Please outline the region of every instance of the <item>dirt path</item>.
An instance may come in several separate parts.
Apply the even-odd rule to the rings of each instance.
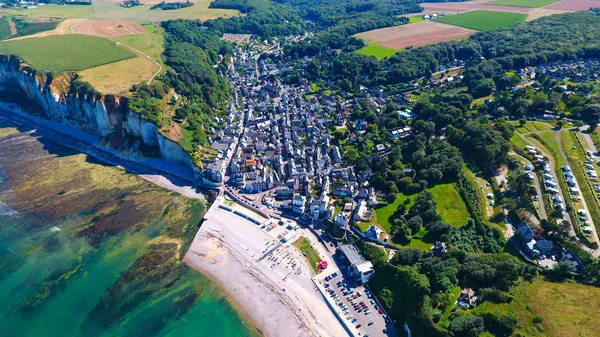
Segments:
[[[13,36],[17,34],[18,33],[16,27],[16,25],[8,16],[7,21],[8,23],[10,28],[11,34],[10,36]]]
[[[66,19],[58,24],[58,25],[54,30],[46,31],[30,35],[15,38],[9,40],[19,40],[23,39],[43,37],[55,35],[64,35],[73,33],[71,27],[77,24],[77,23],[83,19]],[[15,35],[16,33],[16,26],[15,28]],[[12,27],[11,30],[12,33]]]
[[[161,72],[163,68],[161,64],[155,60],[150,56],[138,50],[113,40],[110,40],[117,44],[137,53],[145,57],[152,62],[158,66],[159,68],[155,74],[148,80],[148,84],[151,84],[155,77]]]

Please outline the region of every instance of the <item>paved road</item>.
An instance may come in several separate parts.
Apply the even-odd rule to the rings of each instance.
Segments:
[[[568,213],[564,215],[566,219],[571,225],[568,231],[570,236],[576,236],[576,234],[572,225],[572,221]],[[554,168],[554,164],[551,161],[548,163],[551,167],[551,175],[553,176],[554,180],[558,182],[558,177]],[[534,143],[533,145],[523,134],[517,132],[518,135],[526,142],[532,146],[536,147]],[[564,200],[565,200],[565,198],[563,192],[559,185],[558,189],[560,197]],[[545,153],[540,149],[538,149],[543,156],[548,158],[552,158],[552,157]],[[559,140],[559,145],[560,143],[560,138]]]
[[[586,212],[586,217],[589,222],[590,222],[592,230],[593,230],[593,237],[595,242],[600,242],[598,239],[598,234],[597,236],[595,225],[591,217],[585,198],[582,195],[581,200],[581,202]],[[559,130],[557,133],[559,148],[561,155],[562,156],[565,163],[569,163],[566,155],[564,152],[561,141],[562,130]],[[572,179],[581,190],[581,186],[574,176]],[[586,184],[587,182],[586,181],[582,182],[582,183]]]
[[[591,137],[588,132],[584,132],[589,129],[589,124],[581,128],[582,131],[581,134],[586,141],[591,151],[592,151],[597,163],[600,162],[600,155]]]
[[[539,203],[540,203],[540,215],[543,219],[547,219],[547,213],[546,213],[544,200],[543,193],[537,174],[533,174],[535,185]],[[517,153],[511,151],[511,152],[508,154],[513,156],[518,157],[523,161],[525,162],[533,168],[534,166],[528,159],[522,156]]]

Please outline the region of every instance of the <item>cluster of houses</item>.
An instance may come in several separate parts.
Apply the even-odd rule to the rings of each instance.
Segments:
[[[567,79],[572,82],[582,82],[599,81],[600,63],[597,58],[590,59],[573,61],[560,61],[543,65],[521,69],[519,73],[527,73],[531,74],[537,71],[545,74],[549,77],[554,78],[560,81],[567,80]],[[532,81],[536,77],[531,77]]]
[[[234,101],[230,107],[227,120],[219,121],[222,127],[211,140],[211,147],[217,154],[214,160],[205,166],[205,178],[216,184],[228,183],[247,193],[260,193],[269,191],[271,204],[278,202],[283,208],[316,221],[327,219],[340,228],[345,228],[351,221],[369,221],[373,213],[372,206],[378,203],[375,191],[367,182],[371,175],[369,170],[357,175],[353,167],[344,165],[341,149],[333,143],[333,137],[330,130],[340,128],[349,129],[348,143],[367,130],[368,123],[364,120],[349,121],[349,114],[366,99],[378,109],[392,102],[409,103],[403,95],[389,96],[379,88],[358,88],[362,94],[352,97],[339,93],[347,98],[340,101],[336,95],[327,96],[315,91],[305,78],[299,85],[288,85],[271,75],[278,74],[277,78],[281,78],[293,68],[285,61],[275,61],[254,57],[246,48],[236,48],[226,77],[234,92]],[[407,138],[413,133],[410,127],[404,127],[389,131],[392,139]],[[410,120],[415,116],[410,109],[403,108],[396,111],[401,120]],[[385,144],[374,144],[373,152],[384,155],[388,149]],[[352,201],[345,202],[341,211],[336,212],[334,202],[340,203],[344,199]],[[301,66],[295,65],[294,70],[302,70]],[[308,63],[309,58],[299,62]],[[373,237],[379,237],[375,231]]]

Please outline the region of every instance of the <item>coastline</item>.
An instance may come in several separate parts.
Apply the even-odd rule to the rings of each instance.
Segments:
[[[209,278],[223,289],[228,299],[241,314],[247,320],[262,334],[269,337],[314,336],[347,336],[347,333],[330,310],[312,280],[312,274],[299,275],[285,270],[283,266],[273,269],[268,266],[271,262],[261,257],[265,250],[265,242],[274,249],[282,249],[275,240],[259,228],[230,213],[217,209],[212,209],[208,218],[198,232],[189,250],[184,258],[184,263]],[[303,270],[310,270],[305,261],[302,265]],[[301,263],[299,255],[297,262]]]

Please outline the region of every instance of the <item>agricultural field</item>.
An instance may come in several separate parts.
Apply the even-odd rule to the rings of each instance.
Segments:
[[[72,34],[74,35],[60,35],[11,41],[0,42],[0,53],[18,55],[27,63],[39,70],[44,71],[62,72],[67,71],[77,71],[91,68],[136,57],[136,54],[124,48],[118,46],[113,42],[103,38],[91,36]]]
[[[577,11],[588,10],[591,8],[596,8],[600,6],[599,2],[596,0],[566,0],[564,1],[559,1],[544,8],[549,9],[561,10],[572,11]]]
[[[77,34],[90,35],[111,38],[121,36],[141,34],[147,34],[147,31],[135,22],[123,20],[108,20],[90,19],[86,18],[81,20],[72,26],[72,30]]]
[[[488,11],[505,12],[528,14],[532,9],[530,8],[511,6],[498,6],[490,5],[484,2],[478,1],[466,1],[464,2],[455,2],[433,3],[427,3],[419,4],[428,12],[434,12],[441,13],[439,12],[462,13],[471,11],[484,10]]]
[[[62,19],[81,18],[90,16],[94,12],[93,6],[89,5],[48,5],[32,9],[24,9],[6,8],[0,9],[0,13],[11,15],[21,15],[31,17],[58,18]]]
[[[119,20],[128,20],[144,22],[157,22],[176,19],[198,19],[203,20],[214,19],[220,17],[230,17],[239,15],[239,11],[226,9],[213,9],[208,7],[212,0],[192,0],[193,6],[181,9],[173,10],[150,10],[152,5],[162,1],[152,0],[141,0],[142,5],[130,8],[124,8],[119,5],[123,0],[94,0],[98,12],[94,13],[94,7],[89,5],[48,5],[33,9],[0,9],[0,13],[11,15],[20,15],[37,18],[79,19],[91,17],[96,19]],[[171,2],[174,0],[169,0],[166,2]]]
[[[374,56],[379,60],[395,55],[398,51],[398,50],[393,49],[378,45],[374,44],[373,44],[365,46],[357,52],[361,54],[369,56]]]
[[[509,292],[515,299],[510,303],[500,303],[484,302],[471,311],[475,314],[480,314],[488,312],[497,312],[514,314],[519,321],[514,335],[534,337],[560,337],[567,336],[590,337],[598,336],[596,325],[594,323],[600,315],[600,288],[569,281],[559,282],[550,282],[540,277],[532,283],[523,281]]]
[[[437,203],[437,211],[441,216],[443,221],[455,227],[460,227],[466,224],[470,216],[466,206],[459,194],[454,184],[439,184],[435,186],[427,189],[433,196]]]
[[[443,17],[436,19],[436,21],[449,24],[476,30],[483,31],[498,29],[508,27],[518,23],[524,22],[528,15],[525,14],[502,12],[479,10]]]
[[[54,35],[58,35],[73,34],[71,27],[78,23],[81,19],[66,19],[60,22],[59,22],[55,29],[39,32],[34,34],[16,37],[11,38],[10,40],[16,40],[32,38],[44,37]]]
[[[308,263],[315,273],[318,274],[319,272],[317,265],[321,260],[319,255],[306,238],[302,237],[292,243],[292,245],[298,249],[305,257]]]
[[[129,20],[147,22],[157,22],[178,19],[196,19],[203,20],[214,19],[220,17],[230,17],[239,15],[239,11],[226,9],[213,9],[208,7],[212,0],[191,0],[195,4],[190,7],[174,10],[150,10],[152,5],[161,2],[156,0],[141,0],[142,5],[126,9],[119,6],[122,0],[95,0],[98,12],[94,14],[93,18],[101,19],[120,20]]]
[[[409,47],[414,47],[448,41],[465,39],[477,31],[469,29],[430,21],[421,22],[379,29],[369,31],[358,34],[354,36],[365,40],[367,44],[376,45],[394,50],[400,50]]]
[[[487,2],[486,4],[490,5],[505,6],[525,7],[528,8],[539,8],[547,6],[561,0],[494,0],[496,1]]]
[[[422,16],[413,16],[409,17],[409,23],[414,23],[421,22],[425,20]]]
[[[553,9],[541,8],[537,8],[529,13],[528,18],[527,16],[526,22],[532,21],[538,19],[542,17],[548,16],[556,14],[561,14],[570,12],[572,11]]]

